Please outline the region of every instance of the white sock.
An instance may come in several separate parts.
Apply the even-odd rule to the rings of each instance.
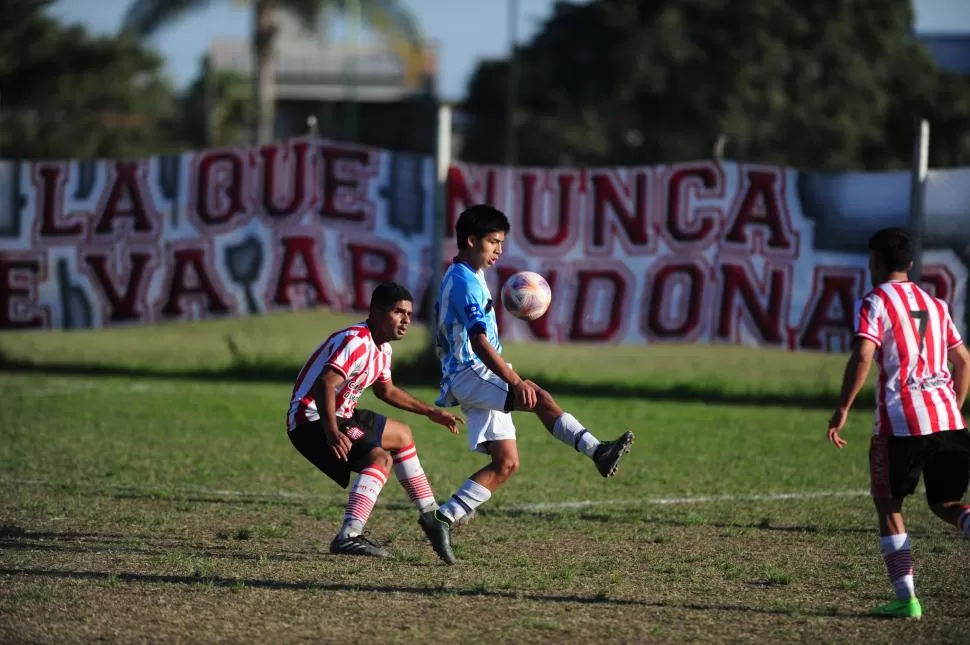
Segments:
[[[958,526],[962,533],[964,538],[970,540],[970,506],[966,506],[958,519]]]
[[[910,541],[907,533],[892,535],[880,537],[880,544],[889,577],[895,590],[897,599],[909,599],[915,597],[915,592],[913,570],[913,563],[910,546]]]
[[[564,413],[554,422],[553,435],[560,441],[591,458],[600,444],[599,440],[594,436],[572,415],[568,413]]]
[[[352,486],[346,510],[343,524],[339,533],[340,537],[353,537],[361,534],[382,489],[386,481],[388,474],[377,465],[370,465],[362,470]]]
[[[472,512],[476,508],[488,500],[491,496],[491,491],[485,487],[468,478],[451,498],[440,507],[439,511],[449,522],[453,523]]]

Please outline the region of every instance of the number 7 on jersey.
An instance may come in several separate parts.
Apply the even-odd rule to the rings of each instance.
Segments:
[[[922,354],[925,348],[925,338],[929,317],[927,310],[910,310],[910,314],[912,318],[919,321],[919,325],[918,329],[920,344],[920,354]]]

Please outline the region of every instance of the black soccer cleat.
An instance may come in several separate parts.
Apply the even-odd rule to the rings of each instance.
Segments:
[[[377,545],[361,535],[350,537],[341,537],[337,535],[330,544],[330,553],[337,555],[351,555],[366,556],[384,558],[389,558],[393,556],[389,551]]]
[[[451,547],[451,526],[443,517],[439,515],[437,510],[431,510],[420,514],[418,522],[430,542],[435,552],[446,564],[452,565],[458,561]]]
[[[593,460],[599,473],[604,477],[610,477],[616,474],[619,462],[622,456],[629,452],[635,437],[632,432],[627,431],[614,441],[610,441],[602,442],[594,453]]]

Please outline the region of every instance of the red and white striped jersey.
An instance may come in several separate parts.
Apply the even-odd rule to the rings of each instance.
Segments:
[[[879,366],[874,433],[881,436],[915,436],[960,429],[966,427],[957,403],[946,354],[963,342],[944,302],[932,296],[911,281],[893,281],[879,285],[867,294],[859,307],[856,336],[872,340],[877,346],[876,360]]]
[[[291,430],[303,423],[319,420],[320,416],[312,390],[314,384],[328,365],[338,371],[345,378],[336,389],[336,417],[351,418],[360,397],[367,388],[377,381],[387,382],[391,377],[390,367],[392,350],[389,342],[377,347],[366,323],[362,322],[336,332],[319,345],[303,366],[295,383],[287,416],[287,429]]]

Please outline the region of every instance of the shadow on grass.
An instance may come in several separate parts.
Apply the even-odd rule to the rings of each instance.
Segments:
[[[556,397],[570,396],[700,404],[754,406],[788,406],[806,409],[832,409],[838,397],[832,392],[799,390],[783,391],[760,391],[755,388],[749,391],[731,391],[726,384],[670,382],[614,382],[604,381],[584,382],[552,375],[527,374]],[[250,383],[278,383],[290,386],[296,377],[300,366],[275,362],[256,362],[241,360],[225,368],[211,370],[201,369],[167,370],[109,365],[88,365],[69,363],[34,363],[6,358],[0,353],[0,373],[22,373],[73,376],[145,378],[150,379]],[[410,387],[436,387],[440,377],[437,359],[422,354],[394,363],[394,379],[397,384]],[[858,398],[857,407],[865,409],[872,406],[865,392]]]
[[[588,596],[576,595],[553,595],[511,590],[467,589],[442,586],[431,587],[309,582],[294,582],[282,580],[220,577],[216,576],[189,576],[124,572],[112,573],[93,571],[70,571],[51,569],[1,568],[0,576],[30,576],[85,581],[102,584],[157,584],[200,585],[229,588],[247,588],[302,591],[321,591],[355,593],[406,594],[434,597],[470,597],[558,603],[570,603],[612,606],[637,606],[647,608],[675,609],[705,612],[732,612],[748,614],[818,616],[852,618],[867,618],[866,614],[829,610],[797,610],[762,608],[743,605],[688,603],[618,598],[612,598],[604,594]]]

